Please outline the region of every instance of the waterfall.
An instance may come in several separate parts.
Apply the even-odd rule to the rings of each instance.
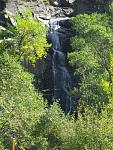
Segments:
[[[52,58],[52,68],[53,86],[53,99],[58,99],[60,102],[63,109],[66,113],[72,111],[73,103],[73,98],[70,93],[70,91],[72,87],[72,81],[71,76],[69,72],[69,68],[67,66],[67,61],[65,48],[66,44],[63,48],[63,45],[66,39],[69,38],[69,33],[68,29],[64,28],[61,27],[59,23],[60,23],[60,20],[58,19],[52,19],[49,21],[50,35],[52,45],[52,49],[53,53]]]
[[[50,105],[54,100],[58,99],[61,106],[65,113],[72,112],[73,110],[74,103],[75,99],[73,96],[71,96],[70,92],[73,86],[72,72],[70,72],[70,69],[67,60],[67,52],[69,49],[70,37],[72,36],[72,32],[70,30],[70,26],[68,26],[69,21],[69,18],[52,18],[49,20],[43,20],[41,17],[40,19],[37,15],[37,19],[45,24],[49,29],[49,36],[48,34],[49,39],[52,44],[52,46],[50,54],[49,54],[46,66],[46,70],[44,76],[45,77],[43,83],[42,82],[45,93],[44,93],[46,100],[47,98]]]

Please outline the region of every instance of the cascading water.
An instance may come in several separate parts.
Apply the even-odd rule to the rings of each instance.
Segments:
[[[52,58],[52,68],[53,86],[53,99],[59,99],[61,106],[66,113],[69,112],[71,112],[73,107],[73,100],[74,102],[72,95],[71,97],[70,91],[72,87],[72,81],[71,76],[68,69],[67,64],[67,60],[66,55],[65,46],[63,47],[65,40],[66,39],[67,39],[69,35],[69,31],[65,28],[62,28],[59,24],[59,19],[52,19],[49,21],[50,35],[52,46],[53,55]]]
[[[46,62],[50,65],[46,68],[45,75],[45,79],[43,84],[45,93],[44,94],[47,99],[48,99],[50,105],[56,98],[60,102],[61,106],[65,113],[71,112],[73,111],[74,101],[75,99],[72,95],[71,97],[70,90],[71,90],[73,85],[72,86],[73,81],[72,80],[72,76],[69,70],[69,67],[67,61],[67,52],[69,49],[69,42],[71,35],[72,37],[72,32],[67,28],[67,24],[66,20],[70,19],[68,18],[59,18],[47,20],[44,20],[38,17],[38,21],[39,20],[49,27],[49,38],[52,44],[52,54],[51,58]],[[62,20],[64,22],[63,25],[65,26],[61,26],[62,22],[61,24]],[[49,64],[48,61],[49,61],[50,61]],[[51,68],[50,66],[51,65]],[[46,89],[48,90],[45,90]]]

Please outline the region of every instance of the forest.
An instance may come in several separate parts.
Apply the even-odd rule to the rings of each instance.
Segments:
[[[70,38],[70,46],[66,54],[67,61],[73,73],[73,75],[76,80],[73,84],[72,88],[68,90],[69,96],[74,98],[72,109],[70,111],[66,112],[61,106],[60,100],[53,98],[50,104],[47,98],[45,98],[43,90],[42,91],[34,86],[34,74],[29,71],[22,62],[27,61],[34,69],[36,66],[36,62],[42,62],[46,60],[52,48],[52,43],[48,41],[47,37],[49,33],[49,27],[44,25],[44,23],[36,19],[33,15],[32,9],[26,7],[21,14],[17,12],[15,15],[7,11],[0,9],[0,13],[4,14],[7,18],[11,18],[13,22],[5,20],[5,25],[0,22],[0,150],[113,150],[113,73],[113,4],[109,3],[107,6],[105,11],[97,11],[97,5],[95,5],[95,11],[90,13],[73,13],[73,16],[69,17],[69,22],[71,26],[72,35]],[[15,149],[12,149],[12,141],[15,137]],[[104,3],[100,0],[93,0],[97,3]],[[63,102],[66,101],[64,96]],[[56,40],[57,38],[55,33]]]

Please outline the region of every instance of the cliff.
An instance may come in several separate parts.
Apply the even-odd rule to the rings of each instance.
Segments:
[[[112,2],[112,0],[78,0],[59,0],[39,1],[35,1],[37,0],[32,1],[26,0],[28,1],[18,0],[8,0],[5,6],[5,2],[6,1],[2,0],[0,2],[0,11],[4,11],[3,10],[6,6],[6,9],[14,14],[18,11],[21,13],[24,7],[29,7],[34,10],[34,15],[37,15],[42,18],[47,19],[51,18],[52,17],[56,18],[57,17],[64,17],[68,16],[69,17],[77,15],[75,14],[84,13],[91,13],[97,11],[102,12],[106,11],[108,4]]]

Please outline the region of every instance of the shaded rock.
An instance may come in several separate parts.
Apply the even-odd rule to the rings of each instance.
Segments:
[[[62,11],[63,11],[65,16],[72,16],[72,15],[74,11],[72,8],[67,8],[69,9],[63,8]]]
[[[56,0],[55,2],[53,2],[54,7],[55,6],[59,6],[59,4]]]
[[[55,6],[59,6],[60,4],[58,0],[49,0],[50,5]]]
[[[73,4],[75,0],[68,0],[66,1],[70,4]]]
[[[90,1],[91,0],[77,0],[73,2],[72,5],[73,8],[75,13],[74,14],[74,15],[79,14],[88,13],[88,14],[96,12],[105,12],[107,10],[108,6],[111,2],[108,0],[103,0],[101,1],[97,0],[99,1],[94,0]]]
[[[0,0],[0,12],[4,10],[6,6],[5,2],[2,0]]]

